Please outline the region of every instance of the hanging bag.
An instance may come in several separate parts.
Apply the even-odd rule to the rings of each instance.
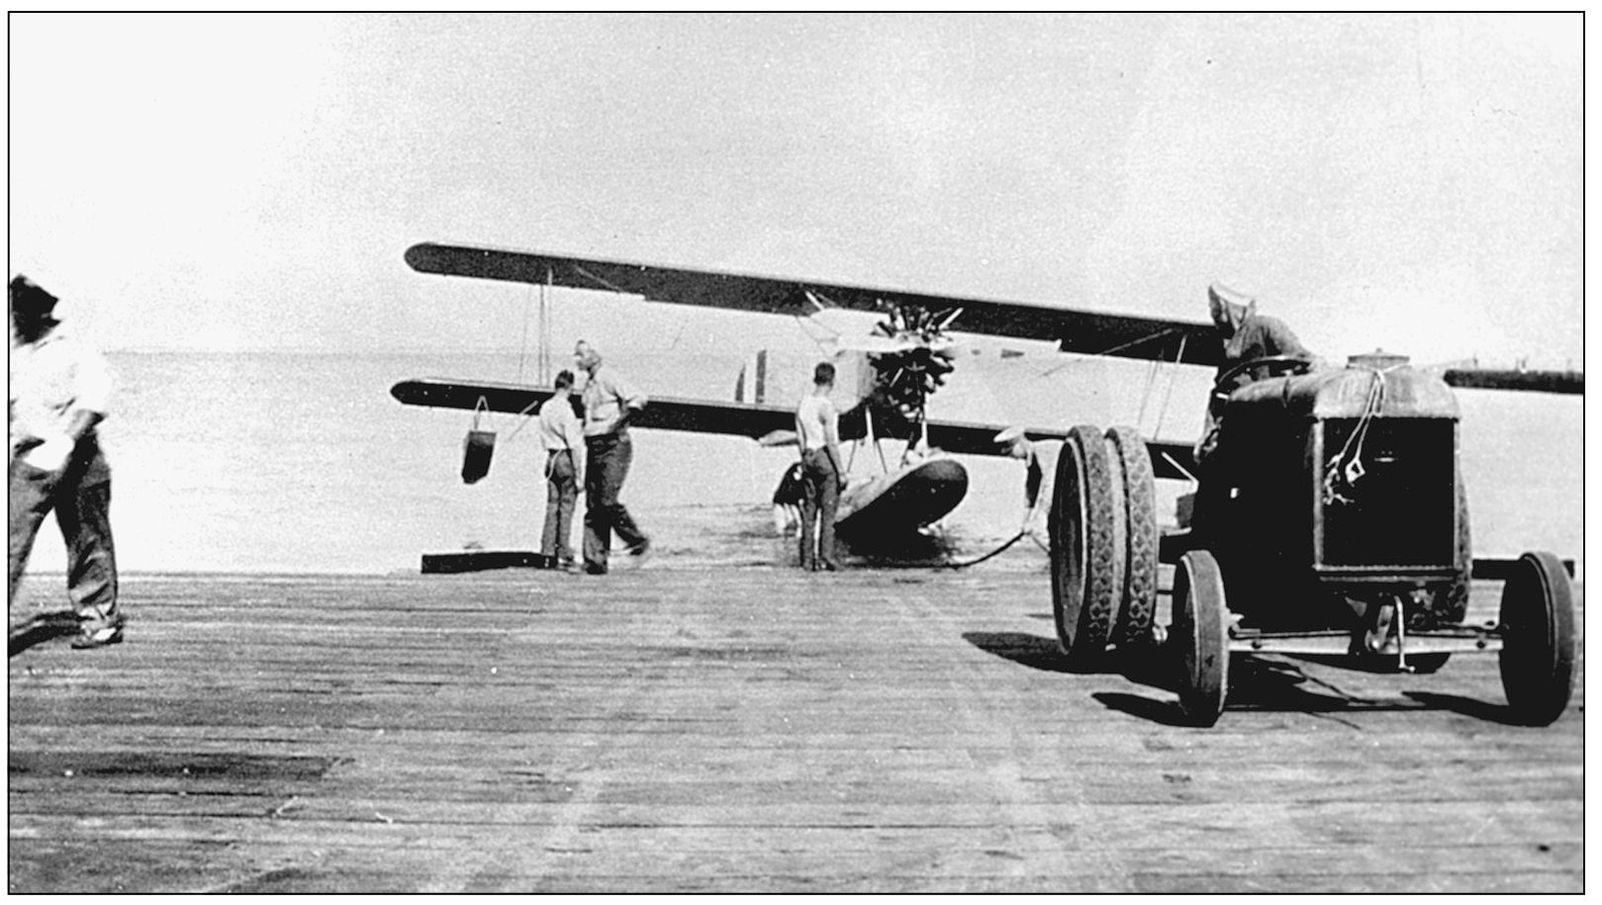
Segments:
[[[494,431],[479,429],[480,416],[488,411],[487,399],[480,396],[475,407],[472,427],[467,433],[464,443],[464,456],[461,474],[464,483],[473,484],[487,475],[493,453],[496,435]]]

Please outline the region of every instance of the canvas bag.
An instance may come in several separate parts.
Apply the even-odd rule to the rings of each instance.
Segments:
[[[493,454],[496,435],[494,431],[479,429],[480,418],[488,409],[486,398],[480,396],[475,407],[472,426],[467,433],[464,443],[464,456],[461,474],[464,483],[473,484],[487,475]]]

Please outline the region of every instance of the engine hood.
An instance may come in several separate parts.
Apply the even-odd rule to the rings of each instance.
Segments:
[[[1230,399],[1229,408],[1271,406],[1281,408],[1285,414],[1321,419],[1361,417],[1368,409],[1377,385],[1382,387],[1377,415],[1381,417],[1459,418],[1458,403],[1450,388],[1440,377],[1414,368],[1405,356],[1375,353],[1350,357],[1344,367],[1326,367],[1306,374],[1260,380],[1236,390]]]

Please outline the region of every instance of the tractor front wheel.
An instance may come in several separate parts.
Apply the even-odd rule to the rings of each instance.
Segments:
[[[1510,709],[1516,719],[1529,725],[1548,726],[1564,713],[1572,694],[1575,653],[1574,608],[1568,575],[1560,559],[1548,552],[1524,553],[1504,586],[1501,603],[1500,620],[1504,635],[1499,668]]]
[[[1209,727],[1215,724],[1222,713],[1228,688],[1229,646],[1229,620],[1221,572],[1212,554],[1204,550],[1195,550],[1185,554],[1175,571],[1173,587],[1173,617],[1169,640],[1180,646],[1179,706],[1186,719],[1196,726]]]

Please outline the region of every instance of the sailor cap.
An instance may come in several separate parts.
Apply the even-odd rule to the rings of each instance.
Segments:
[[[1026,438],[1024,428],[1015,426],[1007,428],[996,435],[993,441],[995,444],[1003,446],[1010,445]]]
[[[1233,289],[1219,282],[1215,281],[1208,286],[1209,296],[1213,299],[1242,307],[1247,306],[1256,301],[1250,296]]]

